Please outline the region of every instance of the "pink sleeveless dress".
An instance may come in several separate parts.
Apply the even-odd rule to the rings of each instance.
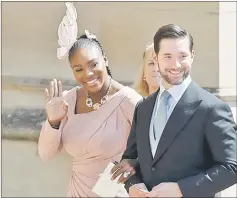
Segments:
[[[112,159],[119,161],[126,147],[127,139],[130,132],[134,110],[137,102],[143,98],[129,87],[124,87],[116,93],[98,110],[87,113],[79,114],[75,114],[76,94],[76,88],[63,93],[65,99],[68,103],[68,113],[66,118],[62,122],[59,130],[53,129],[49,124],[47,120],[42,128],[39,139],[38,146],[39,153],[42,159],[44,160],[51,158],[63,148],[73,157],[71,177],[67,194],[67,197],[100,197],[93,193],[92,189],[99,177],[108,164]]]

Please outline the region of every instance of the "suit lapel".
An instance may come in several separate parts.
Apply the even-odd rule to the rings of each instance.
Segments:
[[[146,152],[146,160],[148,164],[151,164],[153,159],[152,153],[151,152],[150,141],[149,137],[150,125],[152,117],[154,106],[156,101],[157,95],[159,92],[159,90],[147,98],[143,107],[145,108],[143,109],[142,110],[142,115],[143,123],[141,127],[142,128],[141,133],[142,131],[142,137],[141,135],[142,142],[144,141],[143,147],[144,151],[145,154]]]
[[[201,102],[198,98],[197,92],[195,87],[196,85],[192,82],[184,93],[183,95],[175,107],[165,127],[158,145],[155,156],[153,160],[153,164],[161,157],[170,145],[172,142],[174,140],[185,125],[195,112],[197,108],[200,104]]]

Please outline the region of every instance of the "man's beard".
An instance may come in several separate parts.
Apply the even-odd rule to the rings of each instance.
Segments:
[[[190,74],[190,70],[189,69],[183,70],[182,71],[183,74],[181,78],[179,79],[178,80],[170,77],[169,76],[166,71],[164,73],[159,67],[160,72],[160,76],[161,75],[163,80],[170,85],[178,85],[182,83]]]
[[[189,75],[189,72],[185,72],[187,73],[183,73],[182,78],[181,78],[178,80],[174,80],[167,75],[166,74],[164,75],[161,74],[163,79],[168,83],[171,85],[178,85],[182,83]]]

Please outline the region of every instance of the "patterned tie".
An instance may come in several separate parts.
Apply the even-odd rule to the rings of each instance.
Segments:
[[[168,106],[168,101],[170,96],[171,96],[169,92],[165,90],[162,94],[160,98],[160,103],[155,120],[153,131],[154,135],[154,139],[157,140],[157,139],[159,140],[165,127],[167,119],[167,112],[169,107]]]

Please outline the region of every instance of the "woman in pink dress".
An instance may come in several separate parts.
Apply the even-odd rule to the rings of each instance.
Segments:
[[[80,36],[69,49],[68,56],[71,68],[77,83],[81,85],[81,88],[76,87],[67,91],[63,91],[61,82],[54,79],[50,84],[50,88],[45,90],[45,103],[47,116],[47,120],[42,128],[39,139],[38,146],[40,157],[44,160],[51,158],[63,148],[73,157],[72,166],[72,171],[68,190],[67,197],[99,197],[91,191],[99,177],[111,160],[120,161],[122,155],[126,147],[127,140],[130,130],[135,106],[142,97],[129,87],[124,86],[112,79],[110,71],[108,67],[108,60],[99,42],[96,37],[87,31],[85,31],[85,35]],[[59,51],[58,58],[62,57]],[[65,4],[70,8],[71,4]],[[67,18],[73,20],[72,16]]]

